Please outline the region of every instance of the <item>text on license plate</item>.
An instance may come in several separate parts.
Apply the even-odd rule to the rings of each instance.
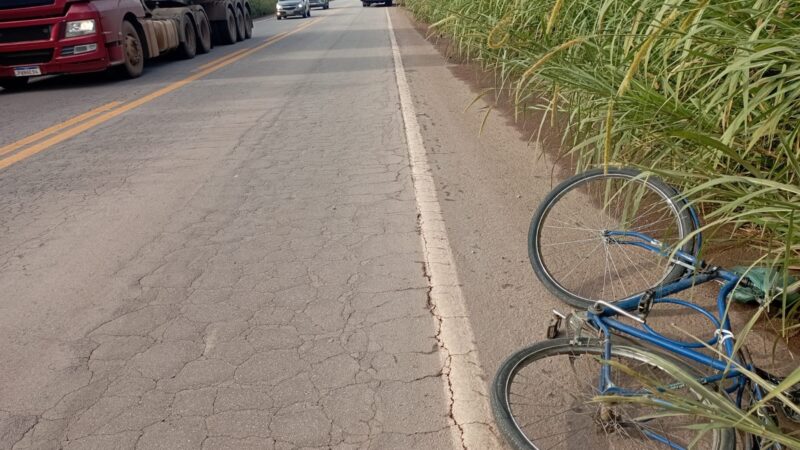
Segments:
[[[18,67],[14,69],[15,77],[33,76],[37,76],[42,74],[40,67],[36,66],[27,66],[23,67]]]

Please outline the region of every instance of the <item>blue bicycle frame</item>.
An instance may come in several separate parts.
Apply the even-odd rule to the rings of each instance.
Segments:
[[[727,313],[727,297],[741,281],[741,276],[724,269],[709,267],[692,255],[682,251],[674,252],[660,242],[642,233],[608,231],[604,234],[610,243],[635,246],[673,259],[674,263],[686,267],[689,271],[688,275],[676,281],[624,299],[613,304],[598,302],[588,312],[588,321],[604,334],[604,358],[610,361],[612,348],[611,337],[613,333],[627,335],[715,370],[715,374],[698,379],[701,383],[708,384],[727,379],[736,381],[725,389],[728,393],[736,393],[736,404],[740,408],[748,380],[736,367],[732,367],[731,360],[748,369],[753,369],[737,359],[734,353],[734,338]],[[645,295],[649,295],[653,305],[664,303],[673,304],[691,309],[707,318],[715,327],[714,337],[705,342],[683,342],[668,338],[653,330],[646,321],[630,312],[637,310]],[[713,280],[723,281],[723,285],[716,299],[717,314],[684,300],[674,299],[669,296]],[[614,385],[611,380],[612,367],[606,364],[602,367],[599,382],[600,394],[641,395],[641,391],[632,393]],[[696,350],[708,346],[714,346],[720,343],[728,360],[716,359]],[[683,449],[664,437],[649,431],[644,431],[648,437],[676,449]],[[640,325],[633,326],[616,319],[620,315],[635,319]],[[757,399],[763,398],[760,389],[754,385],[754,394]]]

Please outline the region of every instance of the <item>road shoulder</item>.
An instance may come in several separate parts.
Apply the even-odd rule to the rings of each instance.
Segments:
[[[475,75],[444,57],[416,28],[405,9],[395,8],[392,16],[417,111],[425,111],[418,118],[441,205],[477,347],[488,385],[501,361],[516,348],[542,338],[552,308],[561,306],[535,279],[527,260],[526,245],[527,230],[532,211],[551,188],[554,181],[552,163],[510,118],[495,110],[485,117],[489,104],[482,99],[475,100],[481,94],[463,79]]]

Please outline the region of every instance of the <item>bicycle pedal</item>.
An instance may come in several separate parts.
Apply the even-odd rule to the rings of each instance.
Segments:
[[[564,315],[561,314],[554,310],[553,315],[548,325],[546,335],[547,339],[554,339],[558,337],[561,325]]]
[[[641,319],[646,319],[653,307],[655,298],[655,291],[649,288],[641,297],[637,306],[637,311]]]

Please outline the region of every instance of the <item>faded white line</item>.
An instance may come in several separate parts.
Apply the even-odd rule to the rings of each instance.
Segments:
[[[418,212],[426,270],[429,280],[432,311],[439,325],[437,337],[443,359],[445,382],[445,393],[449,401],[455,442],[466,450],[499,448],[498,442],[490,426],[492,422],[487,392],[474,338],[460,286],[431,170],[429,165],[401,55],[388,9],[386,11],[394,60],[395,71],[406,135]]]

